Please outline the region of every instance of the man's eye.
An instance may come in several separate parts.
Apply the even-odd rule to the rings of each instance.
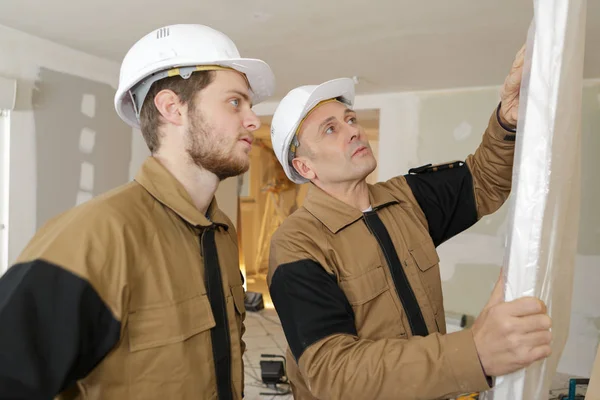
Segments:
[[[335,132],[335,130],[333,126],[329,127],[328,127],[325,132],[327,134],[331,134]]]
[[[237,108],[239,105],[239,100],[237,99],[232,99],[230,102],[233,106]]]

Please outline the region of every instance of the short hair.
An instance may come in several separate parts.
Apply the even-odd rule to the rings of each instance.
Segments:
[[[197,93],[207,87],[214,79],[214,71],[199,71],[193,73],[187,80],[179,76],[168,77],[157,81],[153,83],[143,103],[140,114],[140,127],[142,134],[151,153],[155,153],[160,148],[160,138],[159,129],[161,125],[160,113],[154,104],[154,100],[157,94],[163,90],[171,90],[177,95],[182,103],[188,105],[192,111],[195,107],[194,99]]]

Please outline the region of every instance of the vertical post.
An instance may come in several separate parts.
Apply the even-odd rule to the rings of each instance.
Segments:
[[[545,302],[552,320],[552,356],[508,376],[498,377],[494,390],[484,399],[506,400],[546,399],[568,335],[579,219],[580,195],[580,159],[581,113],[586,12],[586,0],[534,0],[534,16],[529,35],[521,91],[509,228],[509,234],[503,271],[505,278],[505,299],[509,301],[525,296],[535,296]]]

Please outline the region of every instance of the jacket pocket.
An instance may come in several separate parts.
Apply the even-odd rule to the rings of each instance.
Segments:
[[[344,278],[340,281],[340,285],[351,305],[361,305],[373,299],[389,289],[389,285],[388,285],[383,267],[379,266],[376,269],[372,269],[365,273],[354,277]]]
[[[398,309],[394,302],[383,266],[378,266],[360,275],[343,278],[339,284],[354,312],[355,324],[359,337],[375,340],[382,338],[399,337],[406,337],[406,332],[402,319],[402,311]]]
[[[424,272],[435,266],[439,264],[439,257],[435,248],[431,241],[425,241],[412,250],[410,252],[416,264],[421,271]]]
[[[195,335],[208,330],[215,326],[215,322],[207,296],[203,294],[173,304],[137,310],[129,314],[128,319],[129,346],[131,352],[162,346],[183,341]]]
[[[203,294],[169,304],[135,310],[129,313],[126,329],[130,353],[124,355],[124,369],[123,376],[129,386],[126,398],[131,400],[152,399],[190,398],[194,396],[209,399],[215,399],[216,378],[214,372],[214,365],[211,336],[211,329],[216,325],[207,296]]]
[[[419,276],[433,311],[436,316],[443,310],[443,298],[439,265],[439,257],[432,240],[425,240],[410,251],[411,258],[414,262],[420,271]]]
[[[245,317],[245,296],[243,286],[234,286],[230,287],[231,295],[233,306],[229,312],[234,316],[233,321],[230,321],[230,325],[232,340],[236,337],[239,339],[241,353],[245,352],[245,344],[242,338],[245,332],[243,321]]]

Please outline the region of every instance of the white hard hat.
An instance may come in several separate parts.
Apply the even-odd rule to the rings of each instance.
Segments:
[[[271,139],[274,152],[289,179],[298,184],[305,183],[309,181],[302,177],[291,164],[290,155],[290,147],[293,140],[301,123],[311,110],[324,100],[338,99],[351,108],[354,102],[355,92],[354,81],[348,77],[331,80],[319,85],[311,85],[303,86],[293,89],[282,99],[273,116],[271,126]]]
[[[241,58],[236,46],[230,38],[221,32],[207,26],[194,24],[181,24],[163,27],[148,34],[135,43],[125,56],[121,66],[119,84],[114,101],[117,114],[132,127],[139,128],[139,112],[152,83],[165,77],[177,75],[188,78],[194,70],[202,70],[201,66],[217,66],[234,69],[246,75],[250,87],[253,104],[257,104],[273,94],[275,83],[273,72],[265,62],[255,59]]]

